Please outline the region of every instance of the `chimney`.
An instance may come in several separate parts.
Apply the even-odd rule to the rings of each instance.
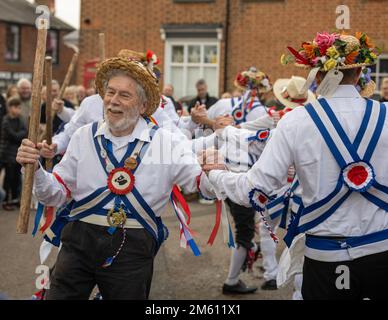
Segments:
[[[52,14],[55,15],[55,0],[35,0],[35,4],[38,5],[42,5],[47,6]]]

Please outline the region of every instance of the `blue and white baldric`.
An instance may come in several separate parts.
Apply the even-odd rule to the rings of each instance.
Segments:
[[[388,187],[380,184],[376,178],[373,166],[370,162],[381,135],[386,117],[386,108],[384,104],[380,104],[371,100],[366,100],[366,110],[360,127],[353,144],[349,139],[328,103],[325,99],[319,99],[314,105],[308,104],[305,108],[314,122],[340,168],[340,173],[336,187],[328,196],[321,200],[304,208],[294,224],[293,236],[312,229],[330,217],[348,198],[352,193],[357,192],[366,199],[382,209],[388,212]],[[319,239],[307,235],[306,246],[320,250],[344,250],[377,242],[388,240],[388,230],[358,237],[352,237],[345,241],[333,241],[329,239]]]
[[[232,115],[237,125],[243,123],[247,121],[246,118],[249,113],[249,112],[258,107],[263,107],[263,106],[258,99],[254,100],[253,103],[248,103],[250,99],[254,99],[255,98],[251,97],[251,93],[249,93],[246,99],[243,97],[235,98],[231,98]]]
[[[139,166],[143,157],[147,150],[150,144],[144,141],[136,140],[129,144],[126,154],[120,162],[114,157],[111,142],[102,135],[95,135],[101,124],[96,122],[92,126],[92,133],[96,151],[102,166],[108,177],[108,181],[117,180],[114,175],[116,170],[123,174],[127,180],[132,180],[130,187],[130,192],[112,192],[112,186],[108,185],[98,189],[85,198],[79,201],[71,201],[64,209],[59,212],[55,221],[50,229],[46,230],[46,234],[45,239],[57,246],[60,244],[60,234],[62,229],[66,223],[82,219],[87,222],[99,224],[106,223],[107,217],[109,210],[103,208],[110,202],[114,200],[114,207],[115,211],[121,209],[125,212],[126,218],[131,219],[136,219],[155,239],[159,248],[168,235],[168,230],[163,224],[161,218],[157,216],[136,188],[134,174]],[[126,167],[125,161],[129,159],[136,159],[136,167],[130,170],[129,176],[125,176],[125,171],[120,171]],[[150,131],[150,141],[158,129],[152,122],[147,121]],[[190,243],[190,245],[196,255],[198,255],[199,251],[195,244]],[[112,226],[108,231],[112,233],[116,230]],[[180,222],[185,224],[184,218]],[[116,187],[120,188],[119,183]],[[193,240],[189,238],[187,241]]]
[[[127,218],[137,220],[156,240],[159,246],[165,240],[167,233],[160,217],[157,217],[151,208],[146,202],[134,185],[132,191],[127,194],[119,195],[112,192],[108,186],[101,187],[88,196],[79,201],[72,201],[62,210],[59,213],[56,220],[50,229],[46,231],[45,239],[55,245],[59,245],[60,237],[60,233],[64,225],[68,222],[82,219],[91,223],[106,222],[108,210],[103,207],[113,200],[114,200],[115,209],[123,208]],[[122,168],[125,166],[124,161],[130,157],[135,158],[137,162],[137,166],[132,170],[132,174],[136,172],[141,160],[150,144],[140,140],[136,140],[129,144],[127,151],[121,162],[117,161],[113,155],[111,142],[101,135],[95,136],[98,129],[101,126],[102,122],[92,124],[92,133],[96,151],[102,166],[108,177],[115,168]],[[147,122],[150,129],[150,139],[152,139],[158,127],[154,126],[151,122]],[[109,229],[110,234],[114,232],[114,228]]]
[[[279,227],[286,229],[290,220],[290,201],[292,207],[292,202],[291,200],[295,197],[294,192],[299,186],[299,181],[295,178],[290,187],[280,196],[271,201],[266,205],[267,213],[271,220],[273,221],[280,217],[281,217]]]
[[[301,198],[298,206],[298,198],[293,199],[298,208],[292,210],[295,214],[289,226],[285,239],[287,246],[291,244],[294,237],[315,227],[327,219],[344,203],[353,192],[357,192],[366,199],[382,209],[388,212],[388,187],[380,184],[376,179],[373,167],[370,163],[371,158],[381,135],[386,117],[386,108],[384,104],[380,104],[371,100],[366,100],[366,107],[365,114],[355,139],[352,144],[325,98],[320,100],[313,104],[307,104],[305,108],[314,122],[333,155],[340,168],[340,172],[337,184],[333,191],[325,198],[304,208]],[[388,240],[388,229],[380,232],[362,236],[349,238],[349,241],[338,241],[307,236],[306,247],[314,246],[313,250],[339,250],[339,251],[364,245]],[[267,195],[260,190],[255,189],[250,192],[250,201],[255,208],[263,210],[268,199]]]

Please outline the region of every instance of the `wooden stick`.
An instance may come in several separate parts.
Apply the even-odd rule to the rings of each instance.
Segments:
[[[74,70],[77,63],[79,55],[77,51],[73,56],[69,66],[64,80],[62,84],[58,98],[59,100],[63,100],[64,93],[70,82],[73,75]]]
[[[105,59],[105,35],[104,33],[100,33],[99,36],[99,44],[98,42],[99,48],[99,56],[100,62],[104,61]]]
[[[37,43],[33,73],[32,94],[32,107],[29,125],[29,130],[28,139],[32,141],[36,146],[38,139],[40,116],[41,93],[43,74],[44,60],[46,48],[47,30],[47,20],[41,18],[38,23],[40,27],[38,30]],[[26,234],[28,230],[33,183],[35,171],[35,167],[32,163],[25,166],[25,172],[24,181],[22,189],[21,205],[16,230],[18,234]]]
[[[46,93],[46,140],[48,145],[52,144],[53,123],[52,110],[52,93],[51,95],[52,87],[52,57],[46,57],[45,61],[45,65]],[[53,167],[53,159],[46,159],[45,162],[46,166],[46,170],[50,172]]]

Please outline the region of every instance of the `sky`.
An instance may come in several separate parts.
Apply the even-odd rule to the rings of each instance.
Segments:
[[[80,21],[80,1],[82,0],[55,0],[56,8],[56,16],[70,25],[78,29],[79,29]],[[27,0],[30,2],[34,2],[34,0]]]

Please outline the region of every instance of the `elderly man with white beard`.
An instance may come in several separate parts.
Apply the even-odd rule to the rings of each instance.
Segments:
[[[192,192],[198,188],[209,197],[213,196],[211,187],[191,149],[179,144],[181,140],[164,129],[154,125],[148,118],[159,105],[160,96],[156,77],[153,71],[153,61],[141,62],[135,59],[118,57],[104,61],[97,72],[96,85],[99,93],[104,101],[104,121],[95,122],[78,129],[72,137],[64,157],[50,174],[38,164],[40,144],[36,146],[29,140],[24,140],[18,152],[17,161],[23,165],[31,163],[36,165],[34,189],[38,200],[48,206],[67,206],[57,216],[56,220],[46,234],[45,239],[57,244],[61,241],[62,245],[51,279],[51,284],[46,299],[88,299],[94,286],[98,285],[104,299],[147,299],[151,285],[154,257],[168,234],[161,217],[175,183]],[[199,252],[187,228],[183,227],[186,239],[194,252]]]

